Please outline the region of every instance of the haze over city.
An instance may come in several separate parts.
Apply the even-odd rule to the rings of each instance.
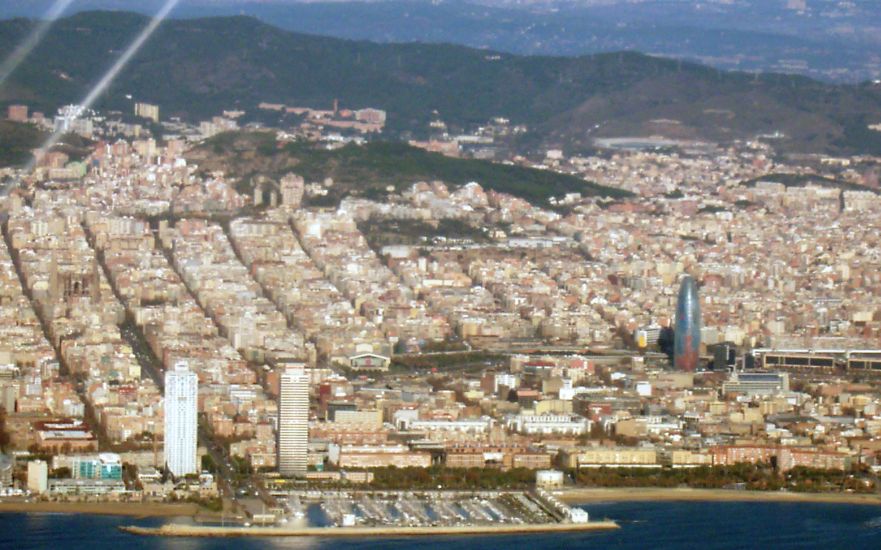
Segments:
[[[881,11],[875,2],[832,0],[331,2],[202,0],[4,2],[0,6],[0,547],[160,547],[164,537],[189,537],[199,547],[255,546],[300,536],[323,546],[560,547],[837,547],[845,539],[870,548],[881,542],[876,516],[881,497],[881,63],[877,50]]]

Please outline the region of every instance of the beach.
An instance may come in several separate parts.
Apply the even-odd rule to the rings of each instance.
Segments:
[[[0,502],[0,513],[58,513],[147,517],[214,516],[213,512],[208,512],[200,508],[197,504],[189,503],[145,503],[113,502],[26,502],[21,500],[15,501],[9,500]]]
[[[553,495],[568,504],[573,505],[601,502],[678,501],[746,502],[750,501],[847,504],[881,506],[881,494],[829,493],[799,493],[793,492],[679,488],[575,488],[553,491]],[[139,503],[117,502],[27,502],[23,500],[0,500],[0,513],[58,513],[148,517],[190,517],[211,518],[220,517],[219,513],[207,511],[192,503]],[[437,528],[430,528],[434,533]]]
[[[505,524],[436,527],[432,526],[408,527],[318,527],[296,528],[274,527],[227,527],[169,524],[154,528],[131,526],[120,527],[124,531],[134,534],[152,536],[191,537],[373,537],[387,538],[392,537],[431,536],[535,534],[545,534],[618,529],[618,524],[613,521],[598,521],[586,523],[523,524],[519,525]]]
[[[829,493],[804,493],[773,491],[757,491],[714,489],[672,488],[577,488],[552,492],[555,496],[567,504],[584,504],[596,502],[633,501],[720,501],[737,502],[752,501],[775,502],[793,502],[804,503],[808,502],[868,505],[881,505],[881,494]]]

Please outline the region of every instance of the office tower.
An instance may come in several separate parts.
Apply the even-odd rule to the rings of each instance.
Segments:
[[[679,292],[676,313],[674,340],[674,367],[678,370],[693,372],[697,369],[699,358],[699,352],[701,332],[700,306],[696,283],[691,276],[685,276],[682,280]]]
[[[198,472],[197,463],[197,408],[198,380],[196,374],[190,371],[185,362],[178,362],[171,371],[165,373],[165,400],[164,404],[165,418],[165,462],[169,471],[176,477]]]
[[[278,426],[277,433],[278,437],[277,448],[279,473],[285,476],[305,475],[307,468],[308,422],[309,414],[309,391],[310,379],[308,373],[303,365],[293,365],[287,367],[280,377],[280,384],[278,404]]]

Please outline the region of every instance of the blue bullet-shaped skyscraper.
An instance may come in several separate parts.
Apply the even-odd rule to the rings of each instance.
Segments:
[[[699,360],[700,337],[701,327],[700,305],[698,295],[696,281],[690,276],[685,276],[682,280],[678,297],[674,334],[674,367],[678,370],[693,372],[697,369]]]

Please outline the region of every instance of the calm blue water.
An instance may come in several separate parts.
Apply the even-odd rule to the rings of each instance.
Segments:
[[[52,514],[0,514],[0,549],[38,549],[138,550],[143,549],[208,549],[241,550],[274,548],[295,549],[407,549],[411,548],[567,550],[573,548],[658,549],[733,549],[754,548],[881,549],[881,507],[819,504],[765,503],[599,503],[585,506],[595,520],[607,517],[618,520],[623,528],[614,532],[564,535],[461,537],[451,538],[353,539],[179,539],[138,537],[121,532],[115,527],[128,524],[159,525],[162,519],[134,520],[130,518]]]

